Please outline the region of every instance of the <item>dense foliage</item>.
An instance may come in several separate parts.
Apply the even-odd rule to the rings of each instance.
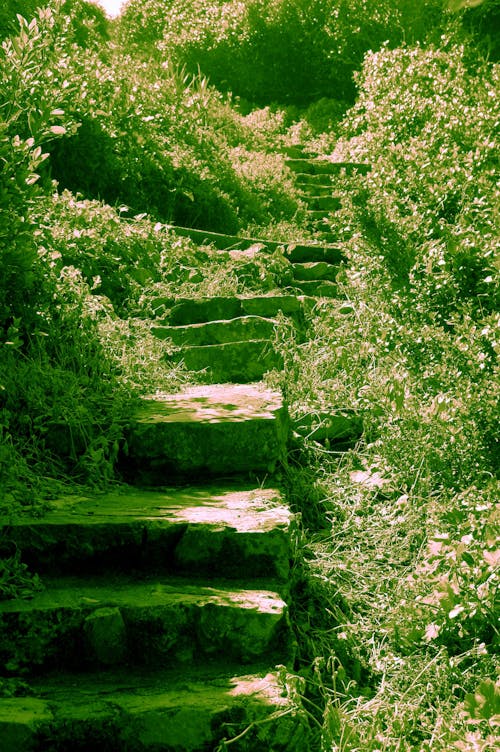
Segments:
[[[146,318],[156,295],[198,295],[274,289],[287,283],[288,261],[278,252],[261,261],[236,260],[176,236],[166,222],[293,240],[306,237],[302,202],[279,149],[299,142],[334,159],[371,163],[368,176],[338,177],[344,208],[330,219],[349,256],[338,283],[344,298],[319,304],[311,316],[308,342],[280,341],[287,370],[271,377],[284,388],[292,413],[355,413],[363,418],[363,437],[347,454],[309,442],[294,448],[289,490],[311,534],[304,554],[309,561],[297,575],[294,617],[301,637],[298,667],[310,683],[308,699],[327,750],[493,751],[498,690],[494,684],[499,638],[495,615],[498,568],[497,524],[499,299],[497,145],[499,94],[498,44],[493,33],[499,2],[348,2],[288,0],[229,2],[130,0],[122,19],[110,27],[100,9],[81,0],[66,0],[35,12],[29,0],[9,0],[0,11],[0,34],[7,36],[0,54],[0,510],[13,514],[59,491],[62,483],[104,484],[117,481],[115,466],[129,402],[158,384],[173,389],[193,376],[165,363],[165,344],[151,338]],[[21,592],[31,579],[15,555],[3,563],[4,593]],[[357,101],[340,121],[356,91]]]
[[[172,56],[193,72],[199,68],[218,86],[253,102],[268,103],[272,101],[304,103],[326,96],[342,100],[352,100],[355,92],[352,75],[359,66],[366,50],[379,47],[386,39],[395,45],[404,38],[416,38],[433,28],[443,8],[439,0],[428,0],[417,5],[400,0],[396,3],[387,1],[375,3],[365,0],[305,0],[251,0],[228,2],[197,0],[164,3],[157,0],[131,0],[125,8],[119,30],[122,40],[150,53]]]

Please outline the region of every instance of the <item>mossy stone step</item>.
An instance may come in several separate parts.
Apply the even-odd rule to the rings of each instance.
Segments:
[[[295,280],[306,281],[313,281],[324,280],[335,281],[339,268],[324,261],[319,261],[317,262],[308,262],[293,265],[293,275]]]
[[[301,253],[307,253],[308,249],[314,249],[318,247],[317,242],[305,243],[298,243],[288,240],[275,241],[264,239],[235,236],[172,225],[167,225],[168,229],[181,236],[188,237],[200,245],[211,245],[222,251],[227,251],[230,255],[231,251],[243,251],[252,249],[250,257],[254,255],[256,249],[263,253],[267,251],[273,252],[281,249],[290,260],[294,261],[293,255],[296,249]],[[327,249],[331,254],[335,254],[338,262],[344,259],[342,247],[333,245]],[[314,176],[306,175],[307,180],[321,183],[321,180],[328,181],[328,176]],[[328,188],[331,192],[331,185],[327,184]],[[299,184],[300,176],[296,176]]]
[[[336,298],[338,295],[338,288],[335,283],[325,279],[326,280],[306,280],[302,281],[298,280],[294,283],[295,287],[309,297],[316,297]]]
[[[257,473],[273,473],[280,462],[285,461],[288,432],[288,416],[280,393],[267,388],[262,384],[216,384],[194,387],[175,395],[158,393],[145,398],[132,419],[128,433],[128,455],[126,459],[129,475],[145,482],[168,485],[172,479]]]
[[[216,296],[208,298],[158,298],[155,302],[155,308],[164,318],[161,324],[173,326],[180,326],[226,320],[227,321],[246,316],[256,316],[262,318],[274,318],[280,313],[293,318],[297,321],[301,321],[303,314],[303,300],[295,295],[280,294],[275,295],[244,297],[235,296],[231,297]]]
[[[333,188],[336,184],[335,175],[304,173],[301,172],[296,174],[295,181],[302,191],[306,190],[308,186],[312,187],[315,191],[320,190],[322,191],[327,189],[331,192]]]
[[[302,246],[297,245],[285,254],[292,264],[298,263],[317,262],[322,261],[334,265],[339,265],[344,259],[343,251],[337,246],[325,241],[316,245]]]
[[[30,683],[38,696],[0,698],[0,737],[2,741],[2,752],[46,752],[50,750],[81,752],[112,750],[126,750],[132,752],[203,752],[215,749],[223,740],[235,737],[250,728],[242,741],[243,745],[232,745],[235,749],[262,750],[269,752],[302,752],[309,748],[307,719],[300,705],[301,681],[284,670],[276,671],[249,667],[246,674],[227,666],[215,666],[202,672],[185,669],[181,672],[163,671],[149,672],[111,671],[79,675],[63,674]]]
[[[166,489],[161,491],[147,491],[129,487],[122,487],[106,494],[61,497],[51,502],[51,509],[42,517],[33,517],[27,514],[15,520],[0,517],[0,529],[6,552],[0,548],[0,555],[11,556],[13,547],[20,552],[23,562],[35,571],[45,574],[99,573],[108,569],[117,572],[130,570],[160,573],[171,572],[240,578],[251,572],[253,578],[266,577],[284,582],[288,578],[291,556],[291,536],[296,523],[279,490],[232,483],[231,485],[209,485]]]
[[[327,178],[321,181],[318,176],[302,175],[296,175],[296,181],[302,199],[307,203],[315,199],[327,199],[334,198],[336,204],[339,203],[336,208],[340,208],[341,204],[340,198],[334,197],[333,192],[335,189],[335,185]]]
[[[198,346],[185,346],[170,356],[171,360],[181,361],[188,370],[195,372],[202,372],[202,379],[209,383],[220,382],[227,382],[244,384],[254,382],[261,379],[270,370],[283,368],[283,359],[273,348],[268,339],[260,340],[251,340],[231,342],[221,344]]]
[[[216,655],[245,663],[267,656],[273,663],[293,660],[294,644],[286,604],[276,592],[266,589],[253,589],[246,584],[228,587],[211,580],[211,586],[191,581],[153,578],[141,580],[127,576],[114,576],[108,572],[105,577],[44,579],[45,589],[30,598],[0,601],[0,662],[11,670],[85,669],[94,666],[130,665],[169,666],[202,660]]]
[[[172,340],[174,344],[179,346],[188,345],[202,346],[223,344],[233,342],[238,342],[248,339],[271,339],[275,331],[277,324],[275,320],[258,316],[242,316],[232,319],[227,319],[177,326],[153,325],[150,330],[158,338]]]
[[[309,223],[320,223],[323,221],[327,221],[329,212],[325,210],[321,209],[308,209],[306,213],[307,218]]]
[[[342,205],[341,199],[336,196],[331,195],[331,187],[327,187],[326,190],[330,192],[325,195],[321,195],[310,193],[312,195],[306,194],[306,203],[308,204],[309,210],[319,211],[334,212],[340,209]]]
[[[368,173],[371,169],[371,165],[365,163],[345,162],[333,161],[328,159],[310,158],[294,158],[285,160],[287,167],[293,172],[301,174],[324,175],[338,175],[342,173],[348,174],[359,173],[363,175]]]

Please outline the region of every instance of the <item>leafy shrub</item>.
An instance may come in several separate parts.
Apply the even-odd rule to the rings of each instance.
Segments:
[[[16,322],[15,327],[26,332],[33,326],[43,290],[44,271],[39,262],[33,233],[34,227],[30,217],[30,211],[38,193],[37,183],[40,177],[37,171],[47,155],[42,152],[42,146],[74,127],[74,123],[65,115],[64,108],[73,88],[63,86],[68,57],[64,49],[64,40],[59,38],[55,15],[48,9],[39,11],[38,17],[29,23],[21,18],[20,36],[5,40],[0,51],[0,98],[3,104],[3,118],[0,124],[0,150],[2,162],[0,200],[0,267],[2,271],[0,286],[0,330],[4,340],[6,330]],[[45,70],[51,69],[51,85],[45,83]]]
[[[361,95],[349,118],[349,126],[356,135],[347,150],[356,158],[373,163],[374,169],[367,181],[371,196],[360,216],[367,233],[383,238],[381,252],[396,284],[409,285],[419,313],[436,316],[443,322],[456,310],[470,306],[485,313],[496,309],[494,236],[495,217],[498,195],[494,177],[496,156],[493,136],[498,108],[498,69],[485,67],[473,72],[468,71],[466,47],[451,43],[440,48],[385,50],[368,57],[359,80]]]
[[[354,2],[326,0],[274,0],[270,3],[257,0],[206,3],[199,0],[185,0],[167,6],[155,0],[131,0],[119,22],[120,39],[149,52],[153,51],[162,58],[172,55],[194,72],[200,68],[219,87],[259,103],[267,103],[271,101],[307,103],[323,96],[352,101],[355,93],[352,75],[359,66],[366,50],[380,47],[386,39],[395,45],[404,38],[412,41],[435,29],[442,13],[441,0],[429,0],[415,8],[415,4],[401,0],[397,3],[358,0]]]
[[[127,55],[118,55],[108,62],[92,51],[73,61],[71,80],[79,86],[79,94],[73,99],[72,114],[81,123],[77,133],[54,144],[49,163],[49,176],[57,179],[61,187],[115,204],[128,205],[132,214],[147,212],[160,221],[232,233],[249,221],[264,222],[268,214],[266,196],[261,196],[258,185],[234,167],[229,147],[234,143],[257,142],[259,137],[237,116],[202,76],[193,77],[167,64],[156,67]],[[296,199],[289,195],[287,217],[292,216],[297,206]],[[288,182],[289,194],[293,191],[292,183]]]
[[[21,15],[29,20],[33,19],[38,3],[34,0],[4,0],[0,12],[0,40],[17,33],[18,27],[17,14]]]

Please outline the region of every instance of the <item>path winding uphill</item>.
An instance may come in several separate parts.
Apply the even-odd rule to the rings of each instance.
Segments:
[[[294,675],[295,636],[289,617],[289,575],[297,523],[274,479],[287,456],[289,420],[281,394],[266,387],[261,381],[266,371],[283,366],[271,343],[278,318],[284,316],[303,333],[306,313],[319,297],[336,295],[335,276],[341,253],[330,241],[324,218],[339,205],[331,189],[339,165],[298,155],[288,161],[310,202],[309,221],[317,228],[325,227],[324,244],[284,246],[293,269],[293,282],[279,294],[220,298],[158,300],[152,331],[172,344],[172,357],[182,359],[191,371],[203,371],[205,383],[174,395],[158,393],[144,398],[128,429],[128,454],[122,463],[129,485],[107,495],[59,498],[44,517],[2,522],[5,531],[28,565],[41,574],[46,588],[31,599],[0,602],[0,658],[7,676],[21,675],[26,681],[25,695],[0,700],[0,747],[3,752],[28,752],[109,750],[191,752],[216,749],[229,739],[233,750],[309,750],[309,722],[301,701],[301,680]],[[196,241],[253,254],[277,245],[176,227]]]

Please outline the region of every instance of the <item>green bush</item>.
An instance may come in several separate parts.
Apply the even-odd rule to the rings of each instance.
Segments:
[[[497,272],[495,258],[495,223],[499,196],[495,179],[496,154],[493,136],[498,110],[498,67],[478,66],[476,53],[451,42],[440,47],[387,50],[368,56],[359,79],[360,96],[348,119],[349,127],[356,136],[347,148],[353,157],[374,164],[367,185],[371,196],[359,216],[367,233],[382,239],[380,250],[395,284],[410,287],[414,305],[420,314],[438,318],[443,323],[460,310],[471,307],[479,314],[492,313],[498,306]],[[474,61],[472,71],[468,65],[469,59]]]
[[[441,20],[442,6],[440,0],[429,0],[417,6],[404,0],[397,3],[360,0],[353,2],[332,0],[274,0],[270,3],[259,0],[226,3],[186,0],[166,5],[155,0],[131,0],[118,23],[121,40],[161,59],[173,56],[194,73],[199,68],[219,87],[255,102],[264,104],[274,101],[305,104],[322,97],[353,101],[355,93],[353,74],[360,65],[367,49],[378,49],[386,39],[393,45],[404,39],[413,41],[435,31]]]
[[[36,323],[36,310],[41,306],[41,298],[44,294],[44,270],[38,257],[34,236],[35,229],[30,213],[38,194],[39,169],[47,156],[41,148],[65,133],[74,130],[75,124],[65,113],[66,104],[73,91],[72,87],[64,85],[68,56],[57,18],[49,9],[41,11],[30,23],[21,18],[19,35],[5,41],[0,51],[0,99],[3,104],[3,118],[0,124],[0,148],[2,164],[0,198],[0,267],[2,271],[0,285],[0,329],[2,341],[10,326],[27,335]],[[51,70],[50,85],[45,80],[46,70]]]

